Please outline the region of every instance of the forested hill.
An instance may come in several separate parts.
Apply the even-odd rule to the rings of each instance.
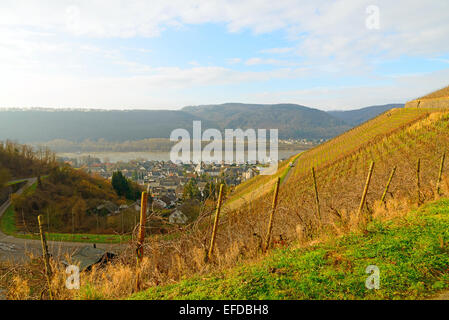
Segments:
[[[22,143],[45,142],[56,139],[63,139],[71,141],[83,141],[87,139],[95,140],[103,138],[108,141],[116,141],[121,142],[129,140],[139,140],[147,138],[168,138],[172,130],[178,128],[184,128],[191,131],[193,120],[199,120],[194,115],[181,111],[150,110],[114,111],[106,111],[94,110],[90,111],[72,110],[39,110],[6,110],[0,111],[0,140],[13,139]],[[208,125],[207,120],[203,125]]]
[[[12,179],[27,178],[43,175],[49,172],[49,170],[57,166],[55,154],[46,148],[42,148],[35,150],[31,147],[26,145],[22,145],[9,141],[4,142],[0,141],[0,189],[7,182]]]
[[[280,138],[328,139],[341,133],[354,126],[357,121],[365,121],[386,109],[374,109],[364,112],[359,109],[353,117],[351,113],[337,114],[294,104],[278,104],[270,105],[229,103],[220,105],[211,105],[186,107],[181,110],[117,110],[113,111],[93,110],[77,110],[33,109],[29,110],[9,109],[0,110],[0,141],[10,139],[23,143],[43,143],[57,139],[77,142],[102,139],[112,142],[119,142],[140,140],[148,138],[168,138],[173,129],[183,128],[191,132],[193,120],[202,120],[202,129],[215,128],[222,130],[226,128],[234,129],[261,128],[267,129],[278,128]]]
[[[183,108],[182,110],[201,118],[216,122],[221,129],[228,128],[240,128],[244,129],[251,128],[278,128],[280,138],[295,138],[318,139],[322,138],[327,139],[349,129],[348,124],[320,110],[293,104],[278,104],[270,105],[252,104],[226,103],[228,104],[216,105],[192,106]]]

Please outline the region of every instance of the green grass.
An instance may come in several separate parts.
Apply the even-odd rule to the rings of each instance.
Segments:
[[[126,242],[131,239],[131,235],[122,235],[94,234],[76,234],[54,233],[46,233],[47,240],[50,241],[75,242],[100,243],[117,243]],[[17,234],[17,233],[13,235],[18,238],[29,239],[33,239],[37,240],[41,237],[37,234]]]
[[[19,180],[11,182],[6,183],[6,186],[10,186],[21,183],[27,181],[26,179],[21,179],[23,180]]]
[[[129,297],[133,299],[418,299],[423,298],[449,287],[449,199],[444,199],[429,204],[414,212],[409,213],[407,217],[388,222],[375,221],[370,223],[367,234],[351,234],[310,248],[294,249],[278,249],[259,262],[248,265],[243,264],[230,270],[209,275],[187,279],[176,284],[152,288]],[[366,290],[365,282],[368,275],[364,271],[368,265],[377,265],[380,271],[380,290]]]
[[[12,205],[8,207],[3,215],[0,220],[0,227],[3,233],[10,235],[15,234],[16,232],[15,218],[15,214],[13,206]]]

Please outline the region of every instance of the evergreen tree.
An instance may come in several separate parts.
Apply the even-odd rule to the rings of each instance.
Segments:
[[[183,198],[186,200],[191,200],[196,199],[201,200],[201,193],[198,187],[197,183],[195,179],[191,179],[188,183],[186,183],[184,187],[184,191]]]
[[[118,171],[113,173],[112,178],[112,182],[111,180],[112,185],[118,196],[122,197],[123,196],[129,195],[130,191],[130,188],[129,183],[125,177],[123,175],[121,171]]]

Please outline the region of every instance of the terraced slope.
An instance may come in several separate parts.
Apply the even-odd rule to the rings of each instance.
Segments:
[[[271,191],[273,186],[271,185],[280,177],[282,181],[287,175],[289,171],[293,169],[289,164],[294,163],[299,156],[299,154],[290,158],[283,162],[278,165],[278,169],[275,174],[271,175],[260,175],[248,180],[241,184],[237,186],[235,190],[230,197],[226,202],[226,206],[230,209],[235,209]]]
[[[387,195],[387,200],[398,200],[398,206],[406,207],[421,202],[434,199],[436,195],[436,183],[442,155],[445,151],[449,156],[449,110],[437,109],[406,108],[392,110],[317,147],[300,154],[296,166],[288,181],[281,185],[279,197],[279,206],[273,231],[274,237],[281,237],[288,242],[297,240],[298,227],[305,238],[313,239],[320,224],[331,230],[337,225],[344,225],[357,213],[370,163],[375,162],[374,171],[367,196],[366,213],[372,212],[379,202],[392,169],[398,167]],[[245,232],[249,238],[252,233],[261,234],[265,233],[267,215],[270,210],[271,194],[275,179],[268,181],[269,185],[264,185],[262,180],[254,180],[252,187],[247,186],[247,199],[253,194],[253,200],[246,206],[237,208],[250,222]],[[311,169],[312,165],[316,168],[321,218],[317,214]],[[420,161],[420,189],[418,198],[416,171],[418,158]],[[449,161],[445,161],[443,180],[449,176]],[[449,184],[441,187],[448,192]]]
[[[434,112],[434,110],[411,108],[409,109],[399,108],[390,110],[375,118],[345,133],[302,154],[299,159],[299,164],[295,171],[295,175],[308,174],[312,166],[318,169],[336,162],[369,145],[375,143],[381,139],[394,133],[414,123],[427,117],[430,112]]]
[[[322,144],[299,155],[293,157],[280,165],[276,175],[270,176],[258,176],[248,181],[237,187],[234,193],[228,201],[231,208],[236,208],[246,202],[251,201],[263,195],[272,190],[272,185],[278,176],[286,176],[286,172],[290,169],[288,164],[298,159],[296,167],[292,168],[294,176],[309,175],[311,166],[317,169],[325,167],[345,158],[367,146],[412,124],[427,117],[429,113],[438,111],[434,109],[408,108],[397,108],[386,112],[381,115]]]
[[[409,102],[406,104],[406,108],[417,108],[415,107],[424,108],[449,108],[449,86],[424,96]]]
[[[374,170],[367,197],[366,213],[368,217],[378,205],[388,179],[393,167],[397,168],[386,199],[397,201],[398,206],[406,207],[436,198],[436,185],[443,152],[449,154],[449,111],[436,111],[430,112],[404,109],[395,111],[388,117],[396,120],[396,127],[384,121],[385,114],[354,130],[357,134],[350,132],[314,150],[305,153],[298,159],[303,162],[296,169],[296,173],[280,191],[280,205],[283,209],[278,220],[283,222],[275,227],[275,233],[282,234],[284,238],[294,239],[299,224],[311,238],[319,224],[326,225],[331,229],[336,225],[344,224],[357,214],[370,163],[374,161]],[[310,166],[316,166],[321,215],[321,219],[317,215]],[[446,160],[443,170],[443,189],[448,192],[449,164]],[[417,177],[417,168],[418,158],[420,162],[420,187],[418,196]]]

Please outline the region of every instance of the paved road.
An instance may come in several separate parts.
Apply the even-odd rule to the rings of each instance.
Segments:
[[[290,177],[293,172],[294,172],[295,168],[298,164],[300,157],[299,155],[295,161],[294,160],[293,167],[291,167],[284,179],[282,183],[283,184],[285,184]]]
[[[34,240],[17,238],[5,234],[0,231],[0,261],[4,261],[23,262],[27,260],[27,253],[32,253],[36,255],[42,254],[41,244],[39,240]],[[64,255],[73,253],[76,249],[91,244],[72,242],[62,242],[48,241],[49,252],[55,257],[64,257]],[[97,248],[101,248],[107,250],[115,252],[119,251],[124,246],[119,244],[97,244]],[[29,178],[26,185],[16,192],[16,194],[22,194],[24,190],[36,182],[36,178]],[[9,200],[0,206],[0,218],[11,204]]]

